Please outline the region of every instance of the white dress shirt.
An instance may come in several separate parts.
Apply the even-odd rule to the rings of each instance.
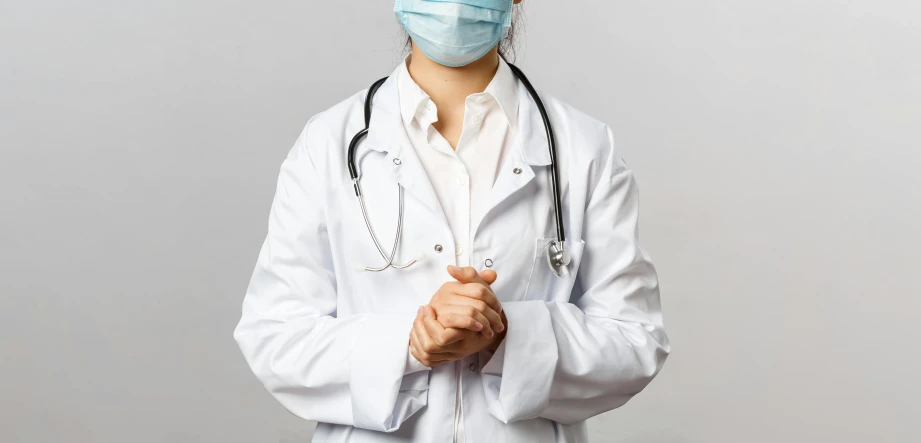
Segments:
[[[455,149],[449,143],[436,129],[433,124],[438,121],[438,109],[429,96],[412,78],[408,70],[411,54],[404,59],[398,71],[398,88],[402,121],[412,146],[431,182],[454,238],[456,266],[474,266],[478,269],[484,269],[484,265],[471,263],[469,241],[475,235],[472,231],[488,210],[489,195],[506,154],[511,148],[517,135],[518,105],[518,81],[505,61],[500,56],[498,70],[483,92],[469,95],[466,99],[462,130]],[[462,392],[462,379],[458,374],[455,419],[455,443],[465,443]],[[422,364],[410,354],[407,363],[407,374],[420,370]],[[459,373],[463,369],[460,361],[454,361],[455,371]]]

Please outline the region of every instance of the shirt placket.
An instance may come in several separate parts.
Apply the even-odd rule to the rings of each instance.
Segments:
[[[455,153],[457,184],[459,189],[458,208],[460,222],[458,228],[460,234],[456,240],[458,266],[471,266],[471,254],[474,249],[470,223],[472,214],[472,207],[471,194],[473,189],[472,178],[468,167],[477,167],[475,162],[481,152],[467,152],[472,149],[484,122],[485,110],[488,99],[483,93],[474,97],[469,97],[466,102],[463,128]],[[465,443],[464,411],[463,391],[464,387],[463,380],[467,366],[464,360],[455,361],[456,387],[455,443]],[[471,363],[470,371],[475,371],[475,364]],[[462,159],[473,160],[465,163]],[[478,167],[487,167],[481,163]]]
[[[435,137],[436,130],[432,124],[437,120],[437,110],[432,102],[428,99],[420,111],[419,120],[421,127],[425,128],[426,141],[434,149],[441,151],[449,157],[450,169],[436,179],[444,188],[449,189],[450,202],[442,202],[443,205],[450,204],[453,215],[449,223],[451,228],[455,246],[455,262],[457,266],[470,266],[473,248],[471,235],[472,199],[471,193],[473,189],[472,178],[468,166],[474,167],[478,152],[466,152],[476,146],[472,145],[482,127],[488,100],[483,94],[468,98],[465,108],[463,128],[456,150],[451,148],[443,137]],[[468,369],[464,359],[455,362],[455,388],[454,443],[465,443],[463,385],[464,370]],[[468,158],[468,163],[464,162],[462,158]],[[470,371],[476,371],[471,366]]]

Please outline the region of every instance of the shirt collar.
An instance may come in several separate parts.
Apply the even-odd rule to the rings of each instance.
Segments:
[[[400,62],[391,73],[388,78],[380,87],[375,97],[374,111],[371,116],[366,142],[369,149],[378,152],[387,152],[393,156],[400,156],[401,147],[410,143],[403,128],[400,113],[401,102],[397,84],[400,76],[400,71],[405,68],[405,63]],[[517,92],[515,96],[520,108],[515,128],[518,132],[516,143],[518,150],[530,165],[535,166],[551,165],[551,161],[547,146],[547,133],[536,105],[523,83],[517,80]],[[555,117],[560,112],[554,112],[558,106],[552,98],[545,97],[550,119],[560,124]],[[355,131],[365,127],[360,111],[353,114]]]
[[[511,127],[517,127],[518,119],[519,95],[518,80],[503,58],[499,56],[499,64],[496,74],[482,93],[491,95],[497,101]],[[408,126],[418,114],[421,108],[426,104],[430,97],[412,78],[408,71],[408,64],[412,54],[408,54],[398,66],[398,87],[400,98],[400,109],[403,123]]]

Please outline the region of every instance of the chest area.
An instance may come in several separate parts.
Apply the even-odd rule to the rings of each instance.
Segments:
[[[330,239],[339,282],[340,304],[350,312],[383,311],[426,304],[443,283],[452,280],[446,269],[448,265],[471,266],[478,270],[492,269],[499,275],[492,288],[501,301],[525,300],[531,297],[568,299],[573,279],[551,279],[544,252],[547,244],[555,235],[554,208],[547,167],[531,167],[521,159],[512,159],[497,167],[510,169],[488,181],[490,185],[473,192],[470,173],[457,166],[443,166],[429,175],[420,157],[373,152],[362,158],[360,200],[354,193],[350,182],[344,182],[331,199]],[[440,185],[443,189],[441,195],[436,190]],[[379,272],[370,269],[388,268]]]

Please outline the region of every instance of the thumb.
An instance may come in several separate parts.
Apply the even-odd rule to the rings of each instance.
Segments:
[[[462,283],[471,283],[476,281],[478,274],[474,268],[470,267],[461,267],[449,265],[448,270],[449,275],[456,280]]]
[[[492,270],[479,271],[479,275],[482,280],[489,285],[493,284],[497,278],[497,273]]]

